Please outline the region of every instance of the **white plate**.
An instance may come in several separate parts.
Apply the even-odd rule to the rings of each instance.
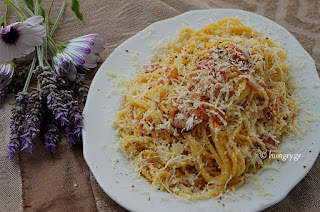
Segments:
[[[84,157],[93,174],[104,191],[115,201],[127,209],[133,211],[181,211],[223,211],[227,210],[248,211],[257,211],[268,207],[282,200],[288,193],[308,172],[318,156],[320,147],[319,142],[319,131],[315,130],[308,131],[301,140],[286,139],[285,143],[281,147],[286,154],[302,154],[298,161],[290,161],[272,164],[281,171],[269,170],[264,171],[260,174],[264,188],[273,195],[262,196],[258,190],[254,189],[254,183],[248,183],[228,198],[220,201],[216,199],[188,202],[175,198],[164,192],[154,190],[146,183],[129,170],[128,162],[116,148],[116,140],[115,131],[106,120],[110,118],[114,119],[119,108],[120,103],[123,98],[120,94],[114,95],[110,98],[105,97],[114,87],[107,78],[105,71],[111,71],[116,73],[127,74],[132,72],[137,64],[132,64],[126,52],[132,53],[137,52],[137,58],[141,65],[146,64],[152,54],[151,47],[153,43],[163,39],[167,41],[176,37],[179,30],[188,26],[197,29],[211,22],[216,22],[224,17],[237,16],[246,24],[250,25],[255,29],[274,40],[282,41],[282,46],[288,50],[288,58],[291,70],[297,76],[293,77],[306,86],[299,92],[304,96],[310,110],[315,114],[320,114],[319,100],[320,88],[313,83],[319,84],[319,78],[313,60],[310,56],[290,33],[279,25],[268,19],[259,15],[241,10],[221,9],[208,10],[192,11],[167,20],[161,21],[153,24],[129,39],[118,47],[105,61],[97,73],[91,85],[86,105],[84,111],[84,127],[83,131]],[[318,129],[318,123],[314,122],[309,125],[309,129]],[[249,197],[242,196],[244,190]],[[297,66],[300,66],[301,70],[296,70]],[[301,112],[299,116],[307,116]]]

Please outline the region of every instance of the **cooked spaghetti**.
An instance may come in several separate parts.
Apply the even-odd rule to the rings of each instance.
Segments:
[[[169,42],[167,47],[157,59],[145,67],[143,72],[130,84],[125,93],[125,103],[117,116],[120,141],[120,147],[132,162],[137,172],[149,181],[158,189],[190,199],[201,199],[219,195],[228,189],[235,189],[244,184],[246,174],[253,172],[265,162],[258,154],[277,149],[282,138],[290,129],[292,123],[297,115],[297,111],[288,84],[288,78],[287,74],[289,67],[286,61],[287,51],[249,27],[242,24],[240,20],[235,18],[225,18],[216,23],[209,24],[198,30],[188,28],[181,31],[177,40]]]

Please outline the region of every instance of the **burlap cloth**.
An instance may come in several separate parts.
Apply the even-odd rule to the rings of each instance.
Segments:
[[[92,33],[101,33],[105,36],[106,50],[101,54],[103,62],[117,46],[130,37],[154,22],[172,17],[191,10],[214,8],[230,8],[241,9],[257,13],[277,22],[291,32],[315,60],[319,71],[320,57],[320,2],[316,0],[300,1],[296,0],[258,1],[221,0],[217,1],[203,0],[193,0],[189,1],[177,0],[173,1],[167,0],[162,1],[158,0],[93,0],[87,1],[81,0],[80,4],[84,17],[84,22],[78,22],[70,10],[70,1],[67,2],[67,11],[59,28],[56,32],[55,38],[58,43],[64,42],[79,36]],[[0,211],[19,211],[23,209],[27,211],[125,211],[122,207],[110,199],[101,189],[92,175],[83,158],[81,146],[70,148],[66,140],[62,139],[58,146],[56,156],[44,150],[41,137],[37,142],[36,151],[31,155],[27,152],[23,152],[20,156],[9,161],[6,157],[6,146],[9,140],[9,118],[13,100],[13,96],[9,96],[6,101],[0,105]],[[284,200],[265,211],[320,211],[319,194],[320,183],[319,179],[320,167],[320,162],[319,158],[309,173],[288,195]],[[55,0],[52,18],[56,15],[63,0]],[[89,83],[95,74],[93,70],[89,76]],[[4,14],[4,8],[1,4],[0,14]],[[47,5],[50,1],[44,1]]]

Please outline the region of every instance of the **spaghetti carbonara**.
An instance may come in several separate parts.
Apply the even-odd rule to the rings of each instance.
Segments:
[[[298,114],[288,84],[288,78],[287,74],[289,67],[285,60],[287,51],[249,27],[242,24],[238,18],[225,18],[216,23],[209,24],[198,30],[187,28],[181,31],[176,41],[170,41],[167,47],[157,59],[145,67],[142,73],[130,84],[125,93],[125,103],[117,116],[120,147],[130,160],[138,173],[150,182],[158,189],[190,199],[201,199],[219,195],[228,189],[235,189],[244,184],[246,173],[252,173],[266,161],[259,157],[260,153],[276,149],[285,133],[289,131],[291,125]]]

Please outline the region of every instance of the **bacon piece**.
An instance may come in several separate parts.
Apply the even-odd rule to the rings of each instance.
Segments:
[[[172,84],[171,79],[173,78],[177,78],[178,74],[178,70],[175,68],[167,68],[164,73],[164,75],[163,75],[165,79],[169,79],[169,83],[170,85]],[[164,81],[162,77],[161,77],[157,84],[157,85],[164,84]]]
[[[211,118],[215,121],[216,124],[220,125],[224,125],[224,124],[217,115],[213,115]],[[221,113],[219,113],[222,118],[225,119],[225,116]]]
[[[216,124],[220,125],[224,125],[222,121],[219,119],[217,115],[213,115],[215,116],[212,116],[213,121],[214,120]]]
[[[261,134],[259,138],[262,139],[265,144],[266,149],[271,150],[275,150],[276,148],[276,143],[274,139],[270,136],[265,134],[262,135]]]
[[[264,113],[267,120],[270,120],[274,118],[277,114],[277,112],[276,112],[279,107],[279,105],[277,104],[273,105],[270,105],[267,107],[263,109],[263,113]]]
[[[186,123],[188,119],[187,115],[186,115],[182,113],[176,113],[173,119],[172,126],[177,128],[184,129],[186,127]]]
[[[232,53],[232,57],[237,60],[243,61],[247,61],[248,59],[244,52],[240,49],[238,48],[234,45],[232,45],[231,49]]]
[[[203,106],[200,106],[191,110],[188,114],[189,117],[193,115],[194,115],[194,118],[198,121],[204,122],[203,121],[208,119],[208,117],[206,113],[205,114],[206,110],[205,106],[201,105]]]
[[[169,78],[167,79],[173,78],[177,78],[178,74],[178,70],[175,68],[167,68],[165,71],[165,78]]]
[[[161,129],[162,132],[163,130],[163,132],[171,137],[173,136],[173,134],[172,136],[173,132],[166,129]]]
[[[151,64],[144,67],[145,73],[149,73],[154,71],[160,68],[160,65],[157,63],[153,64]]]
[[[197,107],[190,110],[187,114],[181,113],[178,111],[174,111],[174,116],[172,124],[172,126],[182,129],[187,130],[185,131],[190,131],[197,125],[208,119],[208,115],[206,113],[206,107],[202,105],[202,106]],[[194,120],[198,121],[192,125],[190,129],[186,129],[187,127],[187,122],[190,116],[191,118],[193,115],[194,119]]]
[[[264,113],[267,120],[271,120],[274,116],[271,109],[269,108],[271,107],[267,107],[263,109],[263,113]]]
[[[173,113],[173,116],[174,118],[179,111],[177,108]]]
[[[255,91],[263,90],[267,87],[266,86],[262,84],[262,85],[257,82],[254,78],[253,76],[249,75],[245,75],[245,77],[244,77],[247,81],[249,86]]]

